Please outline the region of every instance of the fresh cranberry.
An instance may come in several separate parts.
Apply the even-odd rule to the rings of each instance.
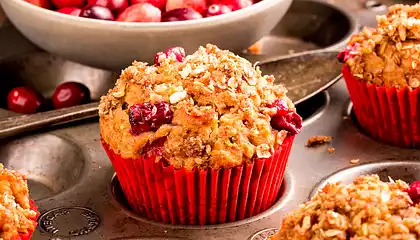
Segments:
[[[180,9],[176,9],[169,11],[165,12],[162,16],[162,22],[182,21],[189,20],[199,19],[202,18],[202,15],[196,11],[190,8],[178,8]]]
[[[360,45],[359,43],[356,43],[350,46],[346,46],[346,48],[340,52],[339,53],[337,56],[338,60],[342,63],[344,63],[350,58],[356,54],[357,54],[357,50]]]
[[[42,8],[49,9],[53,8],[52,7],[51,2],[48,0],[24,0],[27,2]]]
[[[165,52],[160,52],[155,55],[154,63],[157,65],[159,65],[164,59],[169,58],[173,59],[179,62],[183,62],[186,54],[185,55],[185,50],[181,47],[172,47],[174,48],[170,48]]]
[[[132,5],[123,11],[118,17],[116,21],[125,22],[160,22],[161,20],[161,10],[151,4],[147,3],[142,3],[138,4]]]
[[[154,104],[149,102],[144,103],[132,105],[129,109],[129,119],[131,126],[131,130],[132,134],[139,134],[143,132],[152,131],[156,130],[162,125],[168,123],[172,120],[173,114],[170,108],[168,103],[164,102],[158,102]]]
[[[164,11],[166,6],[167,0],[131,0],[131,5],[142,3],[147,3],[151,4],[156,7],[163,11],[163,9]]]
[[[163,152],[163,147],[166,140],[166,137],[164,137],[156,140],[151,143],[148,143],[143,147],[142,152],[146,158],[152,157],[155,156],[162,156]]]
[[[115,13],[116,14],[118,14],[124,11],[128,6],[129,5],[128,0],[88,0],[88,5],[92,5],[105,7],[109,9]]]
[[[81,17],[96,19],[103,20],[114,20],[114,18],[113,14],[111,10],[105,7],[97,6],[92,6],[90,5],[84,8],[83,8],[80,14]]]
[[[184,8],[191,8],[201,14],[202,13],[206,10],[206,1],[204,0],[167,0],[166,7],[166,11],[170,11],[175,9]]]
[[[274,116],[271,120],[271,124],[274,129],[279,130],[284,130],[288,131],[291,135],[294,135],[300,132],[302,127],[302,120],[300,116],[295,112],[291,111],[284,115],[278,115]]]
[[[88,88],[84,85],[80,83],[74,82],[65,82],[57,87],[54,92],[52,96],[52,102],[55,109],[65,108],[81,104],[88,103],[90,100],[90,92]]]
[[[27,114],[34,113],[40,111],[45,101],[41,94],[31,88],[27,87],[18,87],[11,90],[8,94],[7,99],[7,103],[8,109],[14,112]]]
[[[250,0],[210,0],[210,3],[213,4],[222,4],[228,6],[233,11],[239,10],[240,9],[245,8],[252,5],[254,1]]]
[[[86,4],[86,0],[51,0],[51,1],[55,6],[57,9],[70,7],[81,8],[85,6]]]
[[[215,16],[220,15],[231,12],[232,10],[227,5],[219,4],[213,4],[209,6],[204,16],[207,17]]]
[[[79,8],[67,7],[69,8],[62,8],[56,11],[58,12],[69,15],[78,16],[80,15],[81,11],[81,9]]]
[[[420,203],[420,181],[416,181],[412,183],[411,183],[408,189],[406,190],[410,197],[414,203],[415,204],[416,204]]]

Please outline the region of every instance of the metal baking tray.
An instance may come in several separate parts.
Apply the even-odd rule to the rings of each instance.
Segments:
[[[278,228],[284,215],[294,209],[328,181],[342,180],[349,181],[356,175],[367,173],[378,173],[384,177],[388,175],[394,178],[402,178],[408,181],[419,178],[418,174],[420,154],[419,150],[397,148],[377,142],[365,134],[358,126],[352,115],[348,93],[344,83],[341,79],[326,91],[321,92],[298,104],[298,111],[304,118],[304,130],[296,138],[290,157],[285,179],[282,186],[282,191],[276,204],[266,211],[256,216],[237,222],[208,226],[185,226],[161,224],[147,220],[131,212],[126,203],[113,169],[105,153],[102,149],[99,136],[99,126],[95,118],[48,129],[43,129],[33,133],[0,140],[0,159],[5,166],[22,172],[28,176],[31,192],[42,213],[37,230],[33,236],[33,240],[63,240],[68,239],[93,240],[190,239],[229,240],[264,239]],[[333,137],[332,143],[312,148],[305,147],[306,140],[313,135],[328,135]],[[0,116],[11,116],[9,111],[0,111]],[[331,154],[327,149],[334,146],[335,152]],[[359,159],[356,165],[352,163],[351,159]],[[307,12],[317,8],[312,6]],[[323,6],[320,1],[313,1]]]

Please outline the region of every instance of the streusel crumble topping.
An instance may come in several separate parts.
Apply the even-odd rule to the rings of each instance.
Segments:
[[[415,205],[406,190],[409,188],[408,184],[400,180],[387,182],[382,182],[377,175],[365,175],[357,178],[352,184],[334,183],[329,184],[325,187],[311,200],[301,205],[298,210],[286,216],[282,223],[279,232],[270,240],[307,240],[311,239],[316,240],[393,240],[416,240],[420,239],[420,204]]]
[[[185,167],[186,169],[211,167],[216,169],[237,166],[254,158],[266,158],[271,156],[274,151],[283,141],[288,134],[295,135],[296,131],[291,134],[289,128],[274,130],[269,123],[278,110],[272,103],[281,100],[282,107],[295,114],[294,105],[286,95],[286,89],[280,85],[274,85],[274,76],[262,76],[260,70],[248,61],[228,51],[218,49],[215,45],[208,44],[180,62],[173,58],[161,58],[164,54],[160,53],[157,65],[149,66],[145,63],[135,62],[123,71],[115,86],[100,102],[100,124],[102,140],[124,158],[135,158],[140,156],[145,145],[161,138],[166,138],[163,148],[162,157],[170,164],[177,168]],[[157,119],[156,111],[162,111],[163,117]],[[143,120],[142,124],[134,122],[139,119]],[[151,116],[143,116],[146,111]],[[293,116],[288,119],[293,122]]]
[[[20,233],[26,233],[30,230],[33,231],[36,225],[34,220],[37,214],[35,211],[31,210],[29,195],[29,192],[26,179],[23,175],[15,171],[5,169],[0,165],[0,195],[2,196],[0,199],[0,224],[1,230],[0,235],[0,239],[7,240],[17,239]]]
[[[347,48],[342,52],[340,58],[344,62],[349,66],[353,75],[365,81],[381,86],[391,87],[395,86],[399,88],[406,87],[413,89],[420,86],[420,20],[420,4],[410,5],[397,4],[389,7],[389,13],[386,15],[377,16],[377,28],[374,29],[365,27],[361,32],[353,36],[350,41]]]

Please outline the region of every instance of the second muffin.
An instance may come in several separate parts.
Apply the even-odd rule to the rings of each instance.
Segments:
[[[295,110],[293,103],[286,97],[286,89],[282,86],[273,84],[274,80],[273,76],[262,76],[259,68],[242,58],[209,44],[186,58],[182,48],[174,48],[165,53],[159,53],[156,58],[156,64],[152,66],[137,62],[123,71],[114,89],[101,99],[100,108],[100,128],[103,145],[115,169],[125,195],[132,209],[142,216],[161,222],[176,224],[214,224],[234,221],[255,215],[269,208],[277,199],[294,136],[301,130],[302,120]]]

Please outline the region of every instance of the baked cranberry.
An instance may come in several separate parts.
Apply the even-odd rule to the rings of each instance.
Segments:
[[[337,56],[338,60],[342,63],[345,63],[348,59],[356,54],[357,54],[357,50],[360,45],[359,43],[356,43],[350,46],[346,46],[346,48],[340,52],[339,53]]]
[[[207,17],[215,16],[220,15],[231,12],[232,10],[227,5],[219,4],[213,4],[209,6],[204,16]]]
[[[154,104],[149,102],[138,104],[132,105],[129,109],[129,119],[131,126],[131,130],[132,134],[139,134],[143,132],[152,131],[156,130],[162,125],[168,123],[172,120],[173,114],[170,108],[168,103],[164,102],[158,102]]]
[[[80,14],[81,17],[96,19],[103,20],[114,20],[114,18],[113,14],[111,10],[105,7],[97,6],[92,6],[90,5],[84,8],[83,8]]]
[[[131,0],[131,3],[132,5],[142,3],[148,3],[153,5],[158,8],[162,10],[165,10],[166,5],[167,1],[168,0]]]
[[[302,120],[300,116],[295,112],[291,111],[283,115],[278,115],[274,116],[271,120],[271,124],[274,129],[279,130],[284,130],[288,131],[291,135],[294,135],[300,132],[302,128]]]
[[[71,7],[81,8],[85,6],[86,4],[86,0],[51,0],[51,1],[55,6],[58,9],[62,8]]]
[[[48,0],[24,0],[27,2],[42,8],[49,9],[53,8],[52,7],[51,2]]]
[[[200,14],[204,12],[206,9],[206,1],[204,0],[167,0],[166,7],[166,11],[168,11],[181,8],[191,8],[200,13]]]
[[[411,183],[409,188],[406,190],[410,197],[414,203],[415,204],[416,204],[420,203],[420,181],[416,181],[412,183]]]
[[[190,8],[178,8],[180,9],[176,9],[169,11],[165,12],[162,16],[162,22],[182,21],[189,20],[199,19],[202,18],[202,15],[196,11]]]
[[[151,4],[147,3],[142,3],[138,4],[132,5],[123,11],[118,17],[116,21],[125,22],[160,22],[161,20],[161,10]]]
[[[52,102],[55,109],[65,108],[81,104],[88,103],[90,100],[90,92],[88,88],[84,85],[80,83],[74,82],[65,82],[57,87],[54,92],[52,96]]]
[[[289,112],[289,108],[286,101],[279,99],[275,99],[273,103],[267,106],[267,107],[272,108],[276,107],[277,111],[275,115],[283,115],[288,113]]]
[[[78,16],[80,15],[81,11],[81,9],[79,8],[70,7],[66,8],[62,8],[56,11],[58,12],[69,15]]]
[[[88,5],[92,5],[105,7],[109,9],[115,13],[116,14],[118,14],[125,10],[128,6],[129,5],[128,0],[88,0]]]
[[[8,109],[14,112],[27,114],[34,113],[40,111],[45,101],[41,94],[31,88],[27,87],[16,87],[9,92],[7,98],[7,105]]]
[[[157,139],[151,143],[148,143],[143,147],[142,152],[146,158],[152,157],[155,156],[162,156],[163,152],[163,147],[166,140],[166,136],[162,138]]]
[[[154,63],[157,65],[159,65],[164,59],[169,58],[173,59],[179,62],[183,62],[186,54],[185,55],[185,50],[181,47],[172,47],[174,48],[170,48],[165,52],[160,52],[155,55]]]

